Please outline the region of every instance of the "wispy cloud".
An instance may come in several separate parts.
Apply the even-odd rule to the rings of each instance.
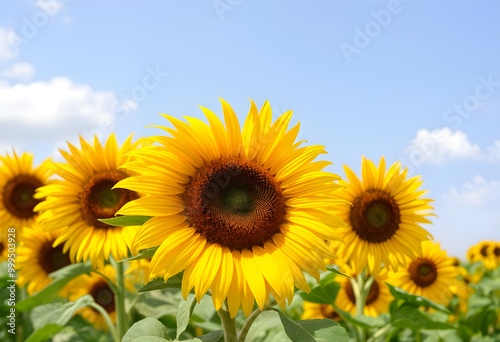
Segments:
[[[472,180],[458,187],[451,187],[447,193],[443,194],[443,198],[453,204],[457,204],[480,205],[496,198],[500,198],[500,181],[496,180],[487,181],[484,177],[477,175],[472,178]]]
[[[10,78],[23,80],[27,80],[33,77],[35,73],[35,70],[32,64],[25,62],[18,62],[11,65],[0,74],[0,76],[7,78]]]

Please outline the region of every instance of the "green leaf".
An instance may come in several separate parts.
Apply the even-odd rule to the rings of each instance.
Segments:
[[[348,278],[352,278],[352,277],[348,275],[341,272],[335,268],[333,267],[327,266],[326,269],[331,272],[335,273]]]
[[[27,299],[22,300],[16,304],[16,309],[20,311],[26,311],[40,305],[52,302],[57,295],[58,292],[72,279],[82,274],[90,272],[91,267],[89,263],[78,263],[76,264],[69,265],[51,274],[57,278],[35,295],[25,298]]]
[[[294,342],[329,342],[333,341],[346,342],[350,340],[347,332],[339,323],[329,319],[318,319],[295,321],[290,320],[284,313],[276,309],[271,309],[278,312],[286,334]]]
[[[106,219],[98,219],[98,221],[102,222],[109,225],[122,227],[123,226],[140,226],[142,225],[150,219],[153,217],[151,216],[119,216],[115,217]]]
[[[301,291],[300,295],[304,300],[309,302],[321,304],[328,304],[332,305],[334,303],[340,288],[340,284],[336,282],[331,282],[326,284],[317,286],[313,288],[309,294],[302,292]]]
[[[181,300],[179,303],[177,314],[177,328],[176,339],[179,339],[179,337],[186,329],[189,323],[191,316],[196,305],[196,299],[194,295],[190,294],[188,297],[187,301]]]
[[[128,261],[132,261],[144,259],[153,257],[153,256],[158,248],[160,247],[158,246],[154,247],[153,247],[142,250],[140,250],[138,255],[131,257],[123,259],[119,262]]]
[[[165,282],[163,278],[158,278],[151,281],[140,289],[139,288],[138,292],[144,292],[162,289],[167,288],[181,288],[182,280],[182,273],[180,273],[176,275],[171,277]]]
[[[66,303],[37,321],[39,328],[30,335],[26,341],[27,342],[41,342],[50,338],[63,328],[69,321],[77,310],[87,306],[94,301],[92,295],[84,295],[74,302]]]
[[[434,309],[448,314],[453,314],[444,306],[436,303],[424,297],[416,295],[411,294],[398,287],[385,283],[389,286],[391,294],[397,299],[401,299],[407,302],[416,306],[422,306],[429,307]]]
[[[144,342],[149,341],[153,342],[160,341],[168,341],[169,338],[167,330],[163,324],[155,318],[149,317],[137,322],[127,331],[122,340],[122,342],[137,342],[142,341]]]
[[[455,329],[455,327],[447,323],[434,321],[432,319],[429,315],[423,312],[416,307],[408,304],[405,304],[397,310],[391,318],[393,326],[399,328],[408,328],[412,330],[429,329],[437,329],[442,330],[451,329]]]
[[[223,336],[223,332],[222,330],[218,330],[196,337],[198,338],[192,339],[196,342],[218,342]]]

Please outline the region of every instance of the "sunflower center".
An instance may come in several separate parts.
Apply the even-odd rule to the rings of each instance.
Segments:
[[[480,254],[485,257],[487,256],[487,246],[483,246],[480,250]]]
[[[95,283],[88,293],[93,297],[94,301],[105,309],[109,313],[115,312],[115,301],[114,294],[106,281],[103,280]]]
[[[320,309],[322,315],[326,318],[328,318],[334,320],[340,318],[339,314],[335,311],[332,305],[326,304],[321,304]]]
[[[418,258],[412,262],[409,268],[409,272],[411,278],[415,284],[421,287],[425,287],[429,286],[435,282],[437,278],[437,268],[434,262],[428,259],[424,258]]]
[[[269,171],[254,162],[233,158],[223,158],[211,162],[200,168],[187,185],[185,195],[186,208],[185,213],[196,230],[210,242],[219,244],[234,250],[250,249],[254,246],[261,246],[274,235],[278,232],[286,213],[285,199],[281,188]]]
[[[496,257],[500,256],[500,247],[495,247],[493,252]]]
[[[351,207],[349,219],[353,229],[362,240],[376,243],[383,242],[391,238],[399,228],[401,221],[401,217],[399,207],[396,202],[387,192],[379,190],[369,190],[364,192],[353,201],[353,207]]]
[[[89,225],[104,229],[112,227],[97,220],[115,217],[116,212],[126,203],[138,198],[138,194],[133,191],[125,189],[111,189],[117,182],[127,177],[124,173],[116,172],[104,172],[93,175],[86,183],[80,195],[82,206],[83,215]]]
[[[21,218],[30,218],[34,216],[33,208],[42,200],[33,198],[36,189],[44,184],[36,177],[29,175],[19,175],[7,182],[4,188],[3,195],[3,202],[6,209],[14,216]]]
[[[374,281],[371,286],[370,290],[366,299],[365,305],[369,305],[376,301],[379,296],[380,292],[380,288],[378,282]],[[351,302],[352,304],[356,304],[356,300],[351,283],[347,281],[345,290],[348,298]]]
[[[68,254],[64,253],[62,244],[56,247],[52,247],[52,242],[46,241],[48,242],[44,243],[40,250],[38,260],[40,267],[44,270],[47,275],[66,266],[72,263],[71,262]]]
[[[2,254],[5,248],[4,244],[2,244],[4,243],[0,241],[0,256]]]

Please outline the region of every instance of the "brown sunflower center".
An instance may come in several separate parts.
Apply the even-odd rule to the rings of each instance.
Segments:
[[[384,191],[378,190],[369,190],[364,192],[353,201],[353,207],[351,207],[349,219],[353,229],[362,240],[376,243],[383,242],[391,238],[399,228],[401,221],[399,207],[393,198],[389,194]]]
[[[216,243],[234,250],[250,249],[254,246],[261,246],[277,232],[284,219],[286,212],[285,199],[281,188],[269,171],[253,162],[234,158],[224,158],[212,162],[200,168],[187,185],[185,194],[186,208],[185,213],[198,232],[206,238],[209,242]]]
[[[33,198],[36,189],[44,184],[36,177],[29,175],[18,175],[6,183],[3,192],[3,203],[5,208],[14,216],[21,218],[30,218],[34,216],[33,208],[42,200]]]
[[[336,312],[332,305],[326,304],[321,304],[320,309],[322,315],[326,318],[334,320],[340,318],[339,314]]]
[[[494,255],[497,257],[499,257],[500,255],[500,247],[495,247],[493,251]]]
[[[374,281],[371,286],[370,290],[366,299],[365,305],[369,305],[376,301],[379,296],[380,292],[380,288],[378,282]],[[352,304],[356,304],[356,300],[351,283],[347,281],[345,290],[348,298],[351,302]]]
[[[68,254],[63,252],[63,247],[64,246],[60,245],[56,247],[52,247],[52,242],[48,241],[42,245],[38,257],[38,262],[40,266],[45,272],[47,275],[66,266],[72,263],[71,262]]]
[[[137,193],[133,191],[125,189],[111,189],[117,182],[127,177],[124,173],[116,172],[104,172],[93,175],[85,185],[83,190],[80,195],[82,206],[83,215],[89,225],[99,228],[106,228],[112,227],[97,220],[115,217],[117,211],[126,203],[139,197]]]
[[[0,241],[0,256],[2,254],[5,248],[4,244],[2,244],[4,243]]]
[[[95,302],[101,306],[109,313],[115,312],[115,301],[114,294],[106,281],[102,280],[103,281],[96,282],[92,287],[88,293],[92,296]]]
[[[485,257],[487,256],[487,248],[488,248],[487,246],[483,246],[480,250],[480,254]]]
[[[421,258],[419,257],[410,264],[409,270],[410,276],[415,284],[421,287],[425,287],[429,286],[435,282],[437,278],[437,268],[434,262],[426,258]]]

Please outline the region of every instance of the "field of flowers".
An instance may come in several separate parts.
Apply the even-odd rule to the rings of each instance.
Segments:
[[[500,241],[484,241],[472,246],[466,256],[450,257],[424,228],[436,214],[420,177],[410,177],[400,162],[387,166],[382,156],[377,162],[363,158],[360,176],[344,165],[345,178],[323,170],[331,163],[322,156],[325,147],[298,141],[299,123],[290,128],[291,110],[272,122],[271,107],[267,101],[259,111],[253,101],[245,122],[241,124],[229,104],[222,100],[223,121],[205,107],[206,122],[187,117],[183,120],[166,115],[165,135],[134,139],[132,135],[120,145],[113,134],[104,142],[80,140],[80,147],[68,143],[68,151],[60,150],[65,162],[46,161],[35,167],[31,153],[0,155],[0,300],[0,341],[121,341],[125,342],[196,341],[272,341],[500,341]]]

